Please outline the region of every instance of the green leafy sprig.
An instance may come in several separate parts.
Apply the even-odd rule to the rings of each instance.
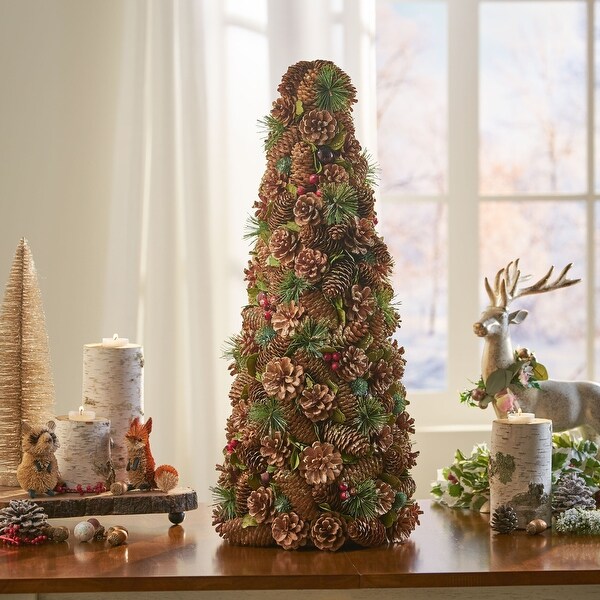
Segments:
[[[290,355],[299,349],[303,349],[314,356],[319,358],[322,357],[322,351],[329,341],[329,332],[328,328],[324,323],[308,318],[303,321],[301,326],[294,334],[290,345],[286,354]]]
[[[258,402],[253,404],[248,411],[248,419],[253,422],[259,425],[262,434],[267,433],[270,435],[276,431],[285,432],[287,424],[284,416],[283,411],[276,398],[269,398],[264,402]]]
[[[358,214],[358,199],[356,190],[349,184],[344,182],[336,184],[334,183],[321,186],[322,196],[325,206],[324,213],[326,221],[328,225],[341,224]]]
[[[342,510],[347,514],[354,518],[373,518],[377,516],[377,490],[374,480],[368,479],[357,485],[354,491],[355,493],[342,502]]]
[[[304,279],[297,276],[291,270],[287,272],[279,286],[278,294],[282,303],[289,303],[292,301],[298,302],[301,294],[311,288],[311,285]]]
[[[337,112],[346,108],[351,95],[351,91],[343,75],[331,65],[324,65],[319,72],[315,82],[316,98],[316,104],[319,109],[331,112]]]

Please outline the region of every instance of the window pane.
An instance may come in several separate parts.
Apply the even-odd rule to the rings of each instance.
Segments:
[[[581,278],[586,268],[585,224],[587,210],[583,202],[553,202],[511,201],[507,202],[482,202],[480,210],[481,307],[487,306],[489,302],[483,286],[483,277],[493,278],[497,270],[520,256],[520,267],[523,275],[532,274],[528,286],[543,276],[552,264],[556,266],[556,276],[568,262],[574,262],[571,278]],[[527,309],[530,314],[525,322],[511,326],[513,348],[521,346],[530,348],[547,368],[551,379],[576,379],[586,378],[586,341],[587,329],[585,284],[583,283],[571,287],[515,300],[510,309]]]
[[[447,214],[445,202],[389,202],[380,207],[380,230],[395,260],[395,267],[392,282],[398,301],[403,324],[394,337],[405,347],[407,363],[404,382],[409,390],[440,390],[446,387],[447,359]]]
[[[379,155],[382,172],[382,191],[412,194],[443,194],[447,187],[447,75],[447,60],[446,5],[438,2],[396,2],[389,0],[380,0],[376,3],[377,15],[377,79]]]
[[[484,194],[584,192],[586,181],[586,22],[584,2],[483,2],[480,11],[480,188]]]

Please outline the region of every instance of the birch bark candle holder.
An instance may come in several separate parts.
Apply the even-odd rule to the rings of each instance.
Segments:
[[[509,504],[517,513],[519,529],[525,529],[528,523],[538,517],[549,523],[551,519],[551,480],[552,440],[552,421],[545,419],[532,418],[506,419],[493,420],[489,469],[491,514],[502,504]]]
[[[110,429],[110,420],[102,418],[95,418],[89,421],[75,420],[65,415],[55,417],[56,427],[56,432],[60,445],[56,452],[56,457],[62,479],[68,487],[73,488],[80,484],[84,487],[93,486],[99,482],[105,483],[111,470]]]
[[[84,407],[94,410],[96,414],[110,419],[110,432],[112,440],[112,459],[117,481],[126,479],[127,450],[125,444],[125,435],[133,418],[143,416],[144,400],[143,396],[144,382],[143,369],[144,365],[143,350],[141,345],[130,343],[128,339],[115,337],[105,338],[102,343],[85,344],[83,348],[83,385],[82,394]]]

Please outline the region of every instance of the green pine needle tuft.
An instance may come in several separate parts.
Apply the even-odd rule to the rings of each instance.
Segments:
[[[379,400],[372,396],[366,396],[358,398],[357,405],[357,414],[353,420],[353,424],[361,434],[367,436],[371,433],[378,430],[386,424],[388,420],[388,416],[383,406]]]
[[[393,511],[397,511],[404,507],[406,504],[408,499],[406,494],[403,492],[397,492],[395,498],[392,508]]]
[[[400,305],[400,301],[393,301],[393,292],[388,288],[381,290],[376,290],[374,295],[375,295],[376,302],[379,308],[383,313],[386,324],[392,327],[396,327],[400,324],[401,320],[399,313],[396,307]]]
[[[372,156],[368,151],[364,150],[362,153],[363,158],[367,161],[367,172],[365,178],[365,184],[371,187],[377,186],[379,184],[380,174],[381,169]]]
[[[368,393],[369,386],[366,380],[362,378],[358,378],[350,383],[351,387],[353,393],[357,396],[366,396]]]
[[[275,398],[269,398],[264,402],[256,403],[252,405],[248,412],[248,419],[253,422],[258,424],[261,428],[261,433],[268,433],[269,435],[276,431],[285,432],[287,424],[281,407]]]
[[[321,322],[315,321],[307,317],[293,336],[292,341],[286,354],[291,355],[297,350],[301,348],[305,350],[309,353],[319,358],[322,357],[322,348],[327,345],[329,338],[329,331],[327,326]]]
[[[393,410],[393,414],[397,415],[404,412],[407,403],[405,397],[400,394],[401,393],[397,393],[393,395],[394,405]]]
[[[265,150],[268,151],[274,147],[278,143],[286,129],[285,125],[271,115],[268,115],[258,121],[259,125],[263,133]]]
[[[236,493],[235,488],[228,488],[217,485],[217,486],[209,488],[213,495],[214,506],[218,507],[221,516],[226,520],[233,519],[236,515]]]
[[[299,277],[297,277],[293,271],[289,271],[285,276],[279,287],[279,296],[282,303],[289,303],[292,301],[298,302],[300,297],[304,291],[310,289],[310,284],[305,280]]]
[[[270,325],[266,325],[258,331],[255,336],[255,341],[261,348],[265,348],[277,335],[275,329]]]
[[[347,500],[343,501],[342,505],[344,512],[354,518],[375,518],[377,515],[377,490],[374,480],[368,479],[356,486],[355,494],[350,496]]]
[[[267,222],[259,219],[252,215],[248,220],[246,224],[246,231],[244,235],[244,239],[250,239],[259,238],[266,242],[270,235],[270,230]]]
[[[239,335],[233,335],[225,342],[222,354],[222,358],[235,361],[236,365],[240,370],[245,368],[247,358],[242,355],[240,344],[241,339]]]
[[[276,167],[277,171],[283,174],[288,175],[290,174],[291,170],[292,161],[291,156],[284,156],[280,158],[276,163]]]
[[[275,509],[278,513],[287,513],[292,510],[292,506],[290,501],[283,493],[278,493],[275,497],[274,505]]]
[[[337,184],[329,184],[322,187],[322,195],[325,206],[325,217],[328,225],[340,224],[357,215],[358,211],[358,200],[356,191],[352,186],[347,183],[341,183]]]
[[[316,87],[316,103],[319,109],[331,112],[336,112],[342,110],[347,107],[351,92],[343,76],[336,68],[331,65],[324,65],[317,76],[315,87]]]

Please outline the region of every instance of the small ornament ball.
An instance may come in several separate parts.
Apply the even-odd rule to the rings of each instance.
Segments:
[[[328,146],[320,146],[317,151],[317,157],[322,164],[327,164],[333,162],[335,156],[333,150]]]
[[[85,521],[77,524],[74,529],[74,535],[75,539],[81,542],[86,542],[90,540],[94,537],[95,528],[92,524],[87,521]]]

